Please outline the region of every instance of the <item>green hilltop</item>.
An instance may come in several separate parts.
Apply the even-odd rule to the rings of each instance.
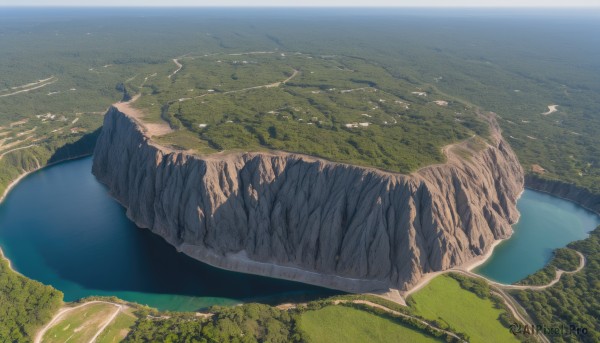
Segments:
[[[408,173],[426,165],[445,161],[441,149],[445,145],[475,136],[486,136],[488,132],[487,124],[477,116],[474,108],[449,98],[429,87],[422,88],[394,76],[376,64],[362,59],[343,56],[325,56],[277,51],[200,55],[190,54],[171,62],[172,73],[155,73],[126,83],[127,93],[139,92],[142,96],[133,104],[146,114],[145,121],[156,122],[167,121],[175,132],[155,138],[162,144],[203,154],[224,151],[250,151],[277,150],[312,155],[334,161],[373,167],[396,172]]]

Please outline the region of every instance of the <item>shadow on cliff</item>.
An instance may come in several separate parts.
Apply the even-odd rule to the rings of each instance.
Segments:
[[[304,301],[334,294],[338,292],[299,283],[222,270],[195,260],[181,253],[158,236],[147,230],[139,229],[126,217],[124,208],[108,195],[107,188],[100,184],[90,172],[92,160],[88,158],[61,164],[32,175],[20,185],[17,196],[11,198],[11,210],[0,215],[0,225],[12,231],[6,242],[15,252],[11,257],[18,266],[27,260],[26,268],[20,270],[27,276],[54,286],[64,292],[68,301],[87,296],[111,294],[127,298],[131,292],[144,293],[143,297],[151,298],[155,295],[175,295],[212,298],[216,297],[273,304],[289,301]],[[92,141],[87,138],[85,146],[73,145],[66,147],[62,155],[57,155],[57,161],[86,152]]]
[[[54,153],[48,161],[48,164],[52,164],[71,159],[84,156],[91,155],[93,152],[98,138],[101,132],[101,127],[90,133],[85,134],[78,140],[74,142],[66,144],[56,149]]]

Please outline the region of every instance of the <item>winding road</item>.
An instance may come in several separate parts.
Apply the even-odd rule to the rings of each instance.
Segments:
[[[529,316],[524,308],[510,295],[505,291],[512,290],[532,290],[537,291],[546,289],[556,284],[564,274],[573,274],[582,270],[585,266],[587,261],[584,255],[578,251],[573,250],[578,254],[580,261],[579,265],[574,271],[565,271],[557,268],[555,278],[545,285],[512,285],[499,283],[480,275],[467,270],[459,269],[450,269],[449,272],[456,272],[475,278],[483,279],[493,288],[492,292],[503,299],[507,307],[511,312],[513,316],[523,324],[534,325],[533,321]],[[549,343],[551,341],[542,333],[537,331],[536,335],[540,341]]]
[[[580,259],[579,265],[576,269],[572,271],[568,271],[562,270],[557,268],[555,278],[548,283],[544,285],[521,285],[505,284],[499,283],[472,272],[464,270],[450,270],[453,271],[457,271],[464,274],[472,277],[481,278],[485,279],[488,283],[494,286],[507,290],[542,290],[550,287],[559,282],[563,274],[572,274],[576,273],[580,271],[585,267],[586,263],[586,258],[581,252],[575,251],[578,255]]]
[[[444,333],[457,339],[462,342],[466,342],[464,340],[454,333],[443,329],[438,328],[423,320],[413,316],[393,310],[382,305],[365,300],[335,300],[333,305],[337,305],[341,303],[349,303],[366,305],[370,307],[377,308],[394,315],[418,321],[419,323],[424,325],[436,331]]]
[[[21,86],[19,86],[11,88],[12,90],[19,89],[21,89],[20,90],[12,92],[13,93],[4,94],[0,95],[0,97],[6,97],[28,92],[34,90],[45,87],[46,86],[55,83],[58,79],[53,76],[51,76],[51,77],[40,81]]]
[[[1,153],[0,155],[0,159],[2,159],[5,155],[10,153],[16,151],[33,147],[39,145],[37,144],[31,144],[29,145],[17,148],[12,149]],[[24,141],[19,141],[22,142]]]
[[[171,60],[175,63],[178,68],[172,73],[167,77],[170,79],[181,70],[183,66],[176,57],[175,59]]]
[[[117,307],[116,311],[111,314],[106,320],[89,342],[89,343],[93,343],[97,338],[103,331],[116,317],[123,309],[123,305],[105,301],[94,300],[95,301],[86,302],[77,306],[73,307],[64,308],[58,311],[49,323],[44,326],[36,335],[33,342],[36,343],[41,343],[45,333],[66,314],[76,309],[97,303],[104,303],[112,305]]]
[[[505,304],[514,317],[523,324],[529,325],[533,325],[533,321],[515,299],[506,292],[508,290],[542,290],[552,286],[558,282],[564,274],[573,274],[582,270],[585,266],[587,261],[585,257],[582,253],[575,251],[581,259],[579,265],[574,271],[566,271],[557,269],[555,278],[547,284],[543,285],[509,285],[496,282],[478,274],[462,269],[450,269],[440,273],[455,272],[471,277],[482,279],[489,283],[492,288],[491,293],[502,298]],[[33,343],[41,343],[45,333],[67,313],[76,309],[95,303],[105,303],[113,305],[118,308],[106,320],[89,342],[93,343],[104,330],[116,317],[123,310],[123,305],[104,301],[91,301],[74,307],[64,308],[59,311],[48,324],[45,325],[37,334]],[[389,308],[382,305],[365,300],[335,300],[332,304],[337,305],[344,303],[360,304],[379,309],[394,315],[414,320],[438,332],[442,332],[459,340],[463,341],[460,337],[453,332],[438,328],[421,319]],[[288,310],[297,307],[298,304],[285,304],[277,307],[283,310]],[[537,333],[536,335],[540,341],[550,343],[549,339],[541,333]],[[199,314],[199,316],[205,317],[209,317],[213,314]]]

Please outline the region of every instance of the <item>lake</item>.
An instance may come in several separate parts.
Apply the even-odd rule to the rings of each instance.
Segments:
[[[166,310],[191,311],[215,305],[229,305],[251,301],[275,303],[293,300],[300,301],[340,293],[300,283],[221,270],[202,263],[178,252],[161,238],[147,230],[138,228],[126,217],[124,208],[108,195],[107,190],[91,173],[92,158],[88,157],[45,168],[26,177],[10,192],[0,207],[0,245],[16,270],[28,277],[53,286],[64,293],[66,302],[93,295],[112,296]]]
[[[0,206],[0,245],[16,270],[31,278],[53,286],[63,292],[66,302],[93,295],[113,296],[165,310],[192,311],[215,305],[229,305],[251,301],[274,303],[289,301],[302,301],[332,295],[338,292],[299,283],[217,269],[181,254],[159,237],[146,230],[138,228],[126,217],[124,208],[108,195],[107,190],[91,173],[92,157],[57,164],[29,175],[14,188]],[[522,216],[515,226],[513,236],[498,246],[490,259],[475,272],[503,283],[513,283],[543,267],[550,258],[553,250],[575,240],[586,238],[588,232],[600,224],[600,217],[570,202],[527,189],[517,204]]]
[[[474,270],[474,272],[499,282],[510,284],[518,281],[544,267],[551,258],[553,250],[562,247],[573,241],[588,238],[588,233],[600,225],[600,216],[573,203],[547,194],[531,190],[525,190],[517,205],[521,215],[518,223],[513,226],[514,232],[510,238],[497,246],[491,258],[482,265]]]

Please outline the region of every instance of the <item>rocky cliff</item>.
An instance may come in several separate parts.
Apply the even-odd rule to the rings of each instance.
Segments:
[[[551,195],[575,202],[583,207],[600,215],[600,194],[595,194],[584,188],[557,180],[552,180],[544,179],[532,174],[530,174],[525,177],[525,184],[527,188],[551,194]]]
[[[127,209],[127,214],[139,227],[148,228],[190,256],[221,268],[300,281],[351,292],[360,292],[391,289],[406,290],[416,283],[424,273],[442,270],[465,263],[487,252],[494,241],[512,235],[511,225],[518,219],[516,201],[523,188],[523,171],[508,144],[495,132],[490,143],[475,152],[465,143],[445,148],[448,163],[426,167],[408,176],[373,169],[331,162],[299,154],[281,153],[235,153],[198,156],[160,147],[148,138],[139,123],[113,107],[108,111],[94,155],[93,173]]]

